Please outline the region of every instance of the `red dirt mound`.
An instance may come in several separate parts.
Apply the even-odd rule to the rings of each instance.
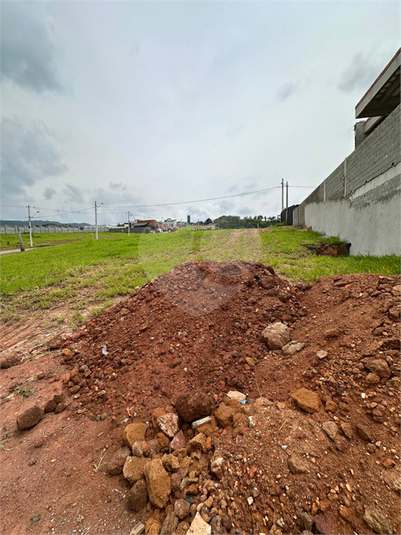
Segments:
[[[120,445],[125,422],[150,422],[153,409],[173,405],[181,393],[200,390],[212,396],[217,407],[229,390],[239,390],[247,396],[247,402],[228,425],[214,422],[210,431],[214,449],[223,455],[222,478],[215,482],[206,518],[225,533],[299,533],[303,530],[326,534],[379,533],[400,533],[399,419],[400,368],[399,351],[400,276],[352,275],[323,278],[313,284],[290,284],[276,276],[271,268],[258,263],[202,263],[180,265],[171,272],[149,283],[126,300],[91,321],[62,345],[59,364],[70,369],[63,381],[71,403],[64,412],[55,416],[102,427],[95,446]],[[91,533],[106,533],[118,529],[114,503],[101,503],[104,526],[93,525],[95,498],[115,489],[113,478],[102,476],[102,491],[93,478],[83,478],[64,486],[60,507],[72,500],[73,493],[90,491],[91,503],[81,509]],[[280,332],[292,340],[282,348],[271,350],[265,328],[280,321]],[[79,449],[90,448],[95,430],[85,437],[85,424],[74,438]],[[140,514],[129,513],[129,519],[145,521],[150,514],[149,508]],[[17,462],[14,438],[7,454]],[[17,525],[9,520],[6,528],[18,533]],[[191,434],[190,424],[182,424],[188,440]],[[122,493],[127,494],[129,488],[121,476]],[[60,524],[56,525],[59,533],[70,532]],[[26,506],[22,502],[18,504],[21,518]],[[160,515],[171,513],[172,501]],[[30,434],[47,422],[47,415]],[[33,492],[24,478],[27,491]]]

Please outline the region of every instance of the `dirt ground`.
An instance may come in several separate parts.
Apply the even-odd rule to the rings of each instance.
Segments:
[[[202,391],[211,396],[217,406],[231,389],[247,395],[242,417],[229,427],[216,426],[212,434],[213,448],[224,453],[225,465],[214,515],[226,513],[230,519],[223,533],[300,533],[308,527],[303,519],[305,513],[313,519],[313,533],[346,534],[375,532],[363,517],[373,508],[379,516],[379,534],[388,521],[393,533],[400,533],[400,438],[399,423],[400,365],[399,354],[400,276],[352,275],[322,278],[314,284],[289,284],[263,264],[202,262],[182,265],[153,281],[73,333],[59,326],[45,332],[40,321],[2,328],[2,359],[14,359],[13,365],[0,371],[1,427],[1,532],[5,534],[129,534],[136,521],[145,521],[150,512],[133,513],[126,509],[126,497],[130,488],[123,476],[108,476],[105,469],[114,451],[121,446],[123,429],[129,422],[150,422],[153,409],[173,405],[180,393]],[[17,431],[16,417],[35,404],[43,407],[56,394],[64,394],[67,408],[58,413],[50,412],[31,430]],[[264,329],[274,322],[284,322],[290,329],[291,339],[305,346],[293,354],[270,349],[261,336]],[[319,395],[320,409],[310,414],[296,406],[290,395],[302,387]],[[295,454],[308,468],[295,472],[289,468],[289,458]],[[324,429],[328,421],[342,431],[333,440]]]

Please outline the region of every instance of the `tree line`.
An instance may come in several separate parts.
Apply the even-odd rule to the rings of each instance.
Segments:
[[[202,224],[214,224],[218,227],[222,229],[229,229],[252,228],[264,228],[269,227],[281,222],[280,216],[272,216],[268,217],[260,215],[256,216],[250,216],[242,218],[239,216],[228,215],[224,215],[212,220],[209,218],[204,221],[205,222],[200,221],[197,223]]]

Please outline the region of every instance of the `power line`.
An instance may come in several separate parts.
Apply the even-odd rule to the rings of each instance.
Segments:
[[[105,207],[118,208],[141,208],[158,207],[178,205],[189,204],[219,200],[236,197],[254,194],[261,193],[274,190],[279,188],[282,186],[275,186],[277,187],[268,188],[260,190],[253,191],[219,197],[186,201],[175,202],[145,205],[108,205],[104,205]]]

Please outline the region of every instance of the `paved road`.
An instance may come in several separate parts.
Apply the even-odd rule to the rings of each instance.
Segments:
[[[8,250],[0,251],[0,255],[6,254],[15,253],[21,252],[20,249],[17,249],[13,250]],[[32,248],[29,248],[25,249],[25,251],[28,251],[34,249]]]

